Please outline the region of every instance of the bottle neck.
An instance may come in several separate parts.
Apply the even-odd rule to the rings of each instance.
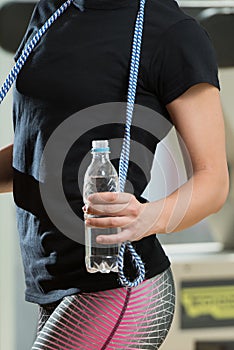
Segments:
[[[97,161],[98,160],[102,162],[109,161],[109,152],[92,152],[93,160],[93,161]]]

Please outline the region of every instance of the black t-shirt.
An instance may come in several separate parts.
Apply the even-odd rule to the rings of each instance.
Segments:
[[[17,217],[26,282],[26,300],[43,304],[53,302],[67,295],[84,291],[95,291],[119,287],[118,274],[90,274],[86,271],[84,263],[84,246],[74,241],[61,232],[47,214],[42,202],[39,187],[39,170],[42,153],[49,138],[61,123],[75,113],[91,106],[114,102],[126,102],[131,48],[134,26],[139,4],[137,0],[85,0],[84,11],[80,11],[75,3],[56,21],[39,42],[18,77],[14,92],[14,105],[13,114],[15,131],[13,165],[14,169],[14,196],[17,209]],[[195,84],[206,82],[219,87],[215,56],[209,39],[206,33],[195,20],[182,12],[174,0],[146,0],[142,51],[136,99],[136,103],[157,112],[167,120],[170,126],[170,119],[165,106]],[[82,196],[77,184],[77,175],[79,167],[89,151],[91,139],[122,139],[124,131],[123,122],[113,121],[110,116],[110,123],[96,127],[82,135],[71,147],[63,165],[63,187],[67,201],[75,214],[82,218]],[[148,150],[149,158],[143,156],[146,167],[142,173],[140,166],[131,161],[129,166],[128,179],[133,188],[133,192],[140,201],[144,201],[142,194],[150,178],[150,172],[158,139],[149,132],[138,127],[133,127],[132,134],[133,144],[141,143]],[[156,237],[153,235],[133,244],[146,266],[146,278],[150,278],[168,268],[170,263]],[[62,4],[61,0],[41,0],[36,7],[25,36],[16,56],[17,59],[24,46],[52,13]],[[126,256],[125,269],[127,275],[134,276],[134,270]],[[118,156],[113,162],[118,168]]]

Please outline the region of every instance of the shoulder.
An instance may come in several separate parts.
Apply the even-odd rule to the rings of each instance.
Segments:
[[[181,9],[176,1],[172,0],[146,0],[145,21],[145,27],[148,40],[157,45],[162,44],[167,44],[167,40],[171,45],[171,40],[176,44],[180,44],[176,41],[182,37],[185,41],[187,37],[189,40],[195,38],[207,41],[209,41],[208,35],[202,26],[198,23],[196,19],[191,16],[187,14]]]
[[[147,45],[149,45],[150,57],[154,56],[165,58],[165,53],[169,51],[170,55],[179,50],[185,50],[191,53],[197,49],[201,52],[205,47],[205,51],[214,51],[209,36],[203,27],[198,23],[196,19],[183,12],[175,0],[149,0],[146,2],[145,23],[145,36]]]
[[[170,28],[180,22],[188,19],[192,19],[192,17],[188,15],[181,9],[176,1],[172,0],[146,0],[145,15],[145,23],[154,34],[160,36],[166,32]]]
[[[211,46],[212,46],[209,36],[206,31],[195,18],[187,14],[181,9],[176,1],[172,0],[146,0],[145,25],[145,31],[146,37],[154,53],[163,48],[166,48],[171,51],[176,48],[186,47],[187,46],[193,49],[197,47],[206,46],[212,50]]]
[[[151,34],[148,30],[151,44],[150,50],[149,69],[148,74],[151,88],[155,91],[165,105],[169,103],[184,93],[187,89],[196,84],[201,83],[209,83],[219,88],[218,75],[218,70],[215,51],[208,35],[204,28],[193,18],[184,13],[173,0],[152,0],[151,9],[156,11],[154,7],[158,7],[157,21],[159,21],[160,25],[151,22]],[[150,21],[154,21],[153,14]],[[154,34],[158,32],[158,35]]]

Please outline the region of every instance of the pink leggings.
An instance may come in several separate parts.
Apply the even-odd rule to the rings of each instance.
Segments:
[[[38,332],[37,337],[31,350],[72,350],[79,349],[83,350],[138,349],[159,349],[167,334],[171,324],[174,312],[175,298],[174,286],[172,274],[170,268],[163,273],[145,281],[137,287],[129,289],[123,288],[119,288],[105,291],[79,294],[66,297],[56,306],[41,306],[40,310]]]

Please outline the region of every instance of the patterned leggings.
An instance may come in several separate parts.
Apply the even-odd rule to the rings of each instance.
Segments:
[[[170,268],[163,273],[145,281],[140,285],[132,289],[120,288],[98,292],[79,294],[65,297],[61,302],[40,307],[38,330],[37,337],[31,350],[74,350],[79,349],[83,350],[138,349],[142,350],[149,349],[158,349],[166,337],[171,324],[174,312],[175,300],[175,294],[172,274]]]

